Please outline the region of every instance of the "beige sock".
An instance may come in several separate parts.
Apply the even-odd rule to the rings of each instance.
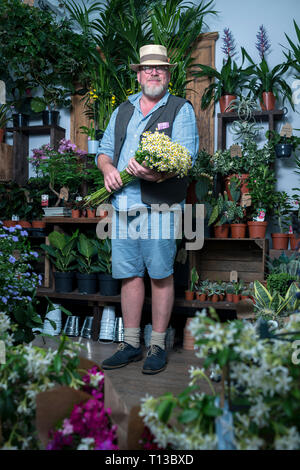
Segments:
[[[161,333],[156,331],[152,330],[150,345],[156,345],[160,347],[160,348],[164,350],[165,348],[165,342],[166,332]]]
[[[125,342],[136,348],[138,348],[140,345],[140,328],[124,328],[124,342]]]

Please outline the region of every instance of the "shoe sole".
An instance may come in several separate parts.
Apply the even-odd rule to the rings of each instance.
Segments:
[[[101,365],[102,369],[107,370],[111,370],[125,367],[127,365],[133,362],[138,362],[142,360],[143,358],[143,356],[139,356],[139,357],[133,359],[128,361],[128,362],[121,364],[116,365],[116,366]]]
[[[160,369],[156,370],[146,369],[142,369],[142,373],[145,374],[150,375],[154,375],[161,372],[166,369],[166,365]]]

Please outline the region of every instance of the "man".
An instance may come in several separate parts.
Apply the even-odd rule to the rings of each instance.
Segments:
[[[129,239],[126,226],[133,220],[130,216],[125,223],[122,215],[124,210],[144,209],[144,215],[140,220],[140,230],[142,234],[146,225],[149,231],[151,204],[165,204],[184,203],[187,183],[186,179],[182,180],[166,173],[162,174],[141,165],[133,158],[138,147],[142,133],[147,130],[154,132],[156,130],[163,132],[187,148],[194,161],[198,151],[198,133],[194,111],[190,103],[183,99],[169,94],[170,70],[177,65],[169,63],[166,48],[160,45],[147,45],[140,48],[140,64],[130,64],[131,69],[137,72],[137,78],[142,91],[132,96],[115,110],[105,132],[96,158],[98,167],[103,173],[105,186],[108,191],[119,190],[112,198],[116,216],[115,222],[117,229],[115,234],[126,233],[126,239],[112,237],[112,273],[114,278],[122,279],[121,302],[124,327],[124,343],[120,344],[116,353],[102,363],[103,369],[114,369],[142,359],[142,350],[140,344],[140,326],[144,295],[144,274],[146,268],[151,279],[152,297],[152,333],[149,350],[142,369],[144,374],[155,374],[165,369],[167,361],[165,349],[165,336],[172,310],[174,298],[173,267],[176,250],[176,241],[174,237],[154,239],[147,235],[138,239]],[[123,188],[119,172],[127,167],[129,173],[136,176],[137,180]],[[145,216],[146,207],[148,211]]]

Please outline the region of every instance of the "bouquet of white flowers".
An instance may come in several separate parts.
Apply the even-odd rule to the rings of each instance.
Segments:
[[[146,165],[149,168],[161,172],[175,173],[179,179],[187,175],[192,166],[192,160],[190,155],[186,148],[178,143],[173,141],[166,135],[157,131],[153,133],[148,131],[143,133],[140,145],[134,156],[138,163]],[[92,205],[94,206],[100,204],[110,197],[114,191],[109,193],[104,186],[101,189],[85,197],[84,201],[84,205]],[[120,175],[124,186],[135,180],[136,176],[130,175],[125,169],[119,173]]]

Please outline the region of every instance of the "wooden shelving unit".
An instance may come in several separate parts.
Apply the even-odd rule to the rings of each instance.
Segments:
[[[6,128],[6,132],[10,132],[13,133],[13,158],[12,179],[21,185],[25,184],[28,179],[28,165],[29,143],[29,135],[49,135],[50,139],[50,146],[57,149],[59,144],[59,141],[65,137],[65,129],[55,125],[43,126],[45,125],[39,125],[37,126],[11,127]]]
[[[225,113],[218,113],[217,117],[218,121],[218,149],[222,150],[226,150],[226,130],[227,124],[239,119],[238,114],[231,112]],[[282,119],[284,115],[284,110],[274,110],[272,111],[258,111],[253,113],[255,120],[258,121],[268,122],[270,132],[271,131],[275,130],[275,121],[278,121]]]

